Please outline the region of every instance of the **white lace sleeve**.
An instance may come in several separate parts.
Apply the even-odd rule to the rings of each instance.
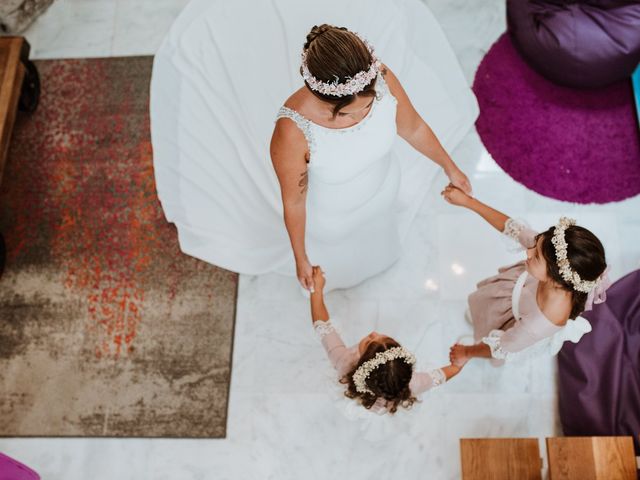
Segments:
[[[324,321],[320,320],[313,323],[313,327],[316,333],[319,337],[321,339],[330,334],[336,332],[336,330],[330,320]]]
[[[524,221],[519,219],[508,218],[505,224],[504,230],[502,232],[504,241],[508,251],[516,253],[531,247],[535,244],[535,237],[537,233]]]
[[[553,353],[551,343],[552,337],[544,338],[533,344],[521,350],[513,352],[506,351],[502,348],[501,341],[501,337],[504,332],[500,330],[492,330],[489,335],[483,338],[482,342],[490,347],[492,358],[499,360],[503,360],[510,363],[526,361],[528,359],[534,358],[544,354],[556,355],[559,348]]]
[[[440,386],[446,382],[446,376],[443,371],[442,369],[438,368],[439,369],[434,369],[427,372],[430,377],[431,377],[433,384],[434,387]]]
[[[505,227],[502,233],[506,236],[512,239],[517,242],[519,242],[519,236],[522,231],[525,227],[525,225],[512,218],[508,218],[505,223]]]
[[[487,337],[482,338],[482,342],[490,347],[491,352],[491,356],[496,359],[502,360],[506,360],[510,356],[510,352],[505,352],[502,348],[501,341],[501,337],[504,332],[497,330],[492,330]]]

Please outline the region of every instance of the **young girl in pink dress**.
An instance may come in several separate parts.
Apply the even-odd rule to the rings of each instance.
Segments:
[[[477,213],[496,229],[517,241],[527,250],[527,260],[499,269],[498,274],[479,283],[476,291],[469,296],[469,311],[474,330],[475,345],[453,345],[450,353],[451,361],[463,365],[471,358],[492,358],[498,364],[521,357],[544,352],[555,355],[566,340],[577,343],[582,335],[592,330],[587,320],[579,316],[583,311],[591,309],[592,304],[604,301],[606,289],[609,285],[604,248],[596,236],[586,229],[576,225],[574,220],[562,217],[556,225],[539,234],[450,185],[441,194],[449,203],[467,208]]]
[[[325,279],[321,267],[312,267],[312,272],[315,289],[310,295],[311,310],[314,329],[318,335],[332,365],[337,371],[340,383],[346,384],[345,396],[354,399],[367,409],[379,414],[396,413],[398,406],[408,408],[415,402],[418,395],[432,388],[440,385],[459,373],[461,366],[453,363],[427,372],[414,372],[415,357],[396,341],[390,337],[374,332],[365,337],[355,346],[347,348],[332,324],[324,302],[323,293]]]

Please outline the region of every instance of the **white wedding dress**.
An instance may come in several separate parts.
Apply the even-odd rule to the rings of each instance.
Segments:
[[[167,220],[176,224],[183,252],[239,273],[258,274],[275,271],[295,275],[293,256],[283,220],[279,186],[269,157],[269,144],[276,118],[287,117],[296,122],[307,138],[311,152],[307,206],[306,246],[310,262],[324,266],[329,289],[350,287],[390,266],[400,255],[402,242],[438,167],[396,136],[395,118],[396,102],[379,75],[376,89],[379,94],[366,118],[354,127],[333,130],[313,123],[281,105],[303,83],[299,72],[301,47],[311,26],[327,23],[346,27],[361,34],[375,47],[377,56],[396,73],[414,105],[450,152],[473,124],[479,110],[454,55],[436,20],[419,0],[325,0],[319,3],[303,0],[192,0],[175,22],[155,57],[151,86],[151,128],[157,189]]]

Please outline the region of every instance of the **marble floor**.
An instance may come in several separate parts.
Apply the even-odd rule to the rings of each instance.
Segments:
[[[129,439],[0,439],[0,450],[34,467],[47,479],[82,480],[310,479],[349,478],[457,479],[460,474],[458,441],[460,437],[511,436],[543,437],[559,433],[556,408],[555,361],[547,360],[495,369],[486,362],[471,363],[456,380],[427,394],[417,409],[401,413],[392,425],[364,427],[361,423],[344,419],[327,387],[327,362],[309,323],[308,306],[292,280],[267,274],[259,277],[242,276],[240,283],[227,438],[223,440]],[[476,281],[523,254],[509,253],[497,234],[469,213],[443,203],[438,194],[446,179],[440,174],[434,180],[410,236],[402,259],[385,273],[349,291],[330,293],[327,303],[332,314],[348,321],[341,324],[345,339],[353,342],[373,329],[390,334],[412,350],[425,365],[439,366],[445,363],[448,346],[470,329],[463,319],[466,297]],[[185,0],[59,0],[26,32],[36,58],[83,57],[152,54]],[[579,206],[544,198],[513,182],[493,161],[474,132],[470,132],[452,156],[471,177],[477,197],[540,229],[554,223],[560,214],[569,214],[594,231],[605,243],[613,279],[640,267],[640,197],[609,205]],[[425,0],[444,28],[470,83],[482,55],[505,29],[504,0]]]

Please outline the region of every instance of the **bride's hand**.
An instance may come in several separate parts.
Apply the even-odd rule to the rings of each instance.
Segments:
[[[460,189],[456,187],[451,184],[447,185],[441,193],[441,194],[446,201],[451,204],[458,206],[467,207],[471,198],[465,193]]]
[[[458,188],[468,195],[472,197],[472,188],[469,180],[465,174],[461,170],[455,167],[450,171],[446,173],[451,183],[454,186]]]
[[[312,293],[314,292],[313,270],[312,266],[306,258],[305,260],[296,262],[296,271],[297,277],[302,287]]]

